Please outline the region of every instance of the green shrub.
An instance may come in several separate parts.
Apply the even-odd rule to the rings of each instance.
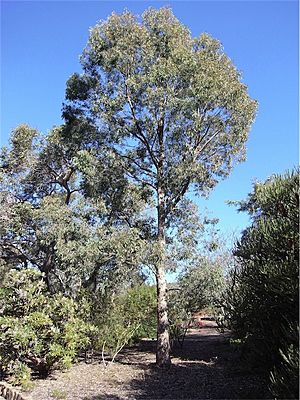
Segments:
[[[204,309],[205,308],[213,308],[213,307],[219,299],[225,284],[224,272],[222,267],[219,262],[213,261],[204,257],[199,260],[197,264],[188,268],[184,272],[179,278],[178,283],[178,287],[180,290],[175,292],[180,301],[182,308],[188,313],[196,312]]]
[[[252,218],[252,225],[245,230],[240,241],[235,248],[238,264],[232,275],[231,285],[227,291],[224,307],[225,320],[228,325],[243,343],[244,353],[250,361],[270,373],[272,381],[271,388],[274,394],[284,398],[295,398],[290,395],[298,392],[298,360],[296,356],[298,347],[298,289],[299,253],[298,249],[299,239],[299,175],[297,171],[283,176],[274,176],[263,184],[256,184],[253,192],[246,202],[240,204],[240,209],[249,212]]]
[[[19,361],[17,361],[12,364],[12,380],[11,378],[12,383],[21,385],[23,389],[30,389],[31,387],[31,370],[26,364]]]
[[[299,380],[298,382],[299,370],[299,350],[295,345],[290,345],[284,350],[280,349],[281,361],[273,370],[270,375],[271,377],[271,385],[270,387],[272,392],[277,399],[298,399],[298,388]]]
[[[5,281],[0,289],[0,363],[3,374],[11,376],[15,383],[21,383],[29,379],[32,373],[47,375],[52,368],[69,368],[78,352],[89,344],[89,336],[94,327],[77,317],[78,305],[71,299],[65,297],[61,294],[50,295],[47,291],[41,274],[33,270],[24,270],[20,271],[12,270],[6,275]]]
[[[156,326],[157,322],[156,307],[156,287],[143,284],[143,285],[136,286],[128,290],[125,295],[120,298],[120,302],[124,312],[124,323],[136,324],[138,326],[135,332],[134,338],[139,339],[143,337],[149,337],[156,336]]]
[[[188,327],[192,327],[194,323],[192,317],[194,312],[202,311],[210,314],[214,314],[215,305],[220,301],[220,297],[225,284],[224,271],[218,260],[206,257],[199,257],[197,261],[194,265],[189,266],[181,273],[175,286],[169,290],[169,311],[170,335],[172,340],[178,340],[179,343],[184,341],[185,336]]]
[[[101,314],[101,316],[98,315],[97,324],[99,328],[99,333],[96,346],[97,347],[110,355],[113,359],[124,346],[134,342],[143,337],[151,337],[156,335],[156,288],[143,284],[129,289],[124,293],[118,296],[112,298],[110,304],[106,306],[106,311]]]

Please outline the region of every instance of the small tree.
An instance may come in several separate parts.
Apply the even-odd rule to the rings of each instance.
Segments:
[[[249,98],[246,87],[241,81],[241,76],[231,61],[225,54],[220,43],[207,34],[193,39],[189,30],[179,22],[168,7],[157,10],[151,8],[144,13],[141,20],[128,11],[120,15],[112,14],[106,21],[98,23],[91,31],[89,40],[81,59],[84,71],[83,75],[75,74],[68,80],[66,94],[67,102],[64,107],[64,117],[70,130],[66,132],[68,141],[83,140],[94,154],[96,147],[118,160],[130,180],[143,187],[148,187],[152,193],[157,212],[156,227],[156,260],[155,264],[157,287],[157,365],[162,366],[170,364],[165,270],[165,254],[167,229],[177,208],[190,188],[202,195],[207,194],[220,180],[228,175],[235,163],[245,159],[245,143],[256,111],[256,102]]]
[[[181,291],[180,296],[182,305],[185,310],[189,312],[195,312],[205,308],[206,307],[212,307],[217,304],[217,303],[225,286],[225,280],[224,271],[221,265],[208,259],[203,259],[198,261],[198,265],[190,268],[182,274],[178,282]]]

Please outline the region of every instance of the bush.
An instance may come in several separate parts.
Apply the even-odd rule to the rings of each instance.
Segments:
[[[248,360],[262,367],[268,372],[272,371],[272,383],[271,388],[274,394],[286,398],[298,392],[297,384],[298,380],[297,365],[298,336],[297,332],[298,320],[298,282],[299,256],[298,252],[299,234],[298,226],[299,216],[299,172],[293,172],[284,176],[274,176],[262,184],[256,184],[253,191],[246,202],[240,203],[240,209],[249,212],[252,218],[252,225],[245,230],[240,241],[236,247],[235,253],[238,263],[236,270],[232,274],[232,284],[227,293],[224,305],[225,320],[236,336],[243,343],[244,353],[249,355]]]
[[[299,348],[294,344],[287,344],[281,349],[279,349],[280,357],[281,357],[280,362],[275,366],[271,372],[270,376],[271,384],[270,388],[275,397],[279,399],[298,399],[298,391],[299,359]],[[289,329],[289,333],[295,335],[293,341],[295,344],[298,340],[299,336],[294,334],[296,333],[293,329]]]
[[[124,323],[135,324],[138,326],[134,336],[135,339],[139,339],[144,337],[148,338],[156,335],[156,326],[157,322],[156,307],[156,287],[143,284],[129,289],[126,293],[120,300],[124,313]]]
[[[77,317],[78,305],[71,299],[65,297],[61,294],[50,295],[47,291],[41,273],[31,269],[19,271],[12,270],[7,274],[0,290],[0,361],[2,374],[10,376],[14,383],[23,383],[29,379],[31,374],[47,375],[52,368],[69,368],[78,352],[89,344],[89,334],[96,328]]]
[[[132,343],[141,338],[156,335],[156,288],[142,284],[129,289],[123,294],[113,298],[109,306],[106,308],[106,312],[101,315],[101,320],[96,321],[99,327],[98,348],[101,348],[113,358],[119,353],[125,345]]]

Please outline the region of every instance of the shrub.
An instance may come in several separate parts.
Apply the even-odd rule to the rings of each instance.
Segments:
[[[135,339],[139,339],[143,337],[149,337],[156,336],[156,326],[157,322],[156,307],[156,287],[143,284],[134,287],[128,290],[124,296],[120,300],[124,313],[124,319],[125,323],[134,324],[138,326],[134,336]]]
[[[156,288],[144,284],[138,285],[117,296],[111,298],[111,302],[106,306],[105,310],[102,314],[97,316],[97,323],[99,330],[96,347],[105,353],[110,355],[113,360],[125,345],[132,343],[143,337],[150,337],[156,334]]]
[[[89,342],[89,333],[95,328],[90,324],[86,323],[76,316],[78,305],[71,299],[65,297],[61,294],[50,295],[47,291],[41,273],[30,269],[20,271],[12,270],[7,274],[5,280],[0,289],[0,358],[2,373],[10,376],[15,383],[21,383],[29,379],[32,372],[41,375],[47,375],[52,368],[68,368],[79,351],[87,346]]]
[[[257,183],[247,201],[240,204],[240,209],[249,212],[252,218],[252,225],[244,231],[241,240],[237,244],[235,252],[238,262],[236,270],[232,273],[232,284],[227,293],[224,305],[225,320],[230,327],[243,344],[244,352],[250,356],[248,360],[261,366],[267,371],[272,371],[272,383],[271,388],[276,396],[279,392],[280,398],[286,398],[297,392],[297,369],[298,361],[296,357],[298,345],[297,327],[298,323],[298,282],[299,256],[298,252],[299,234],[298,226],[299,216],[299,172],[293,172],[284,176],[274,176],[263,184]]]
[[[270,388],[275,397],[281,399],[299,399],[298,386],[299,364],[299,348],[294,344],[289,344],[287,343],[284,347],[279,349],[280,357],[280,362],[275,366],[271,372],[270,376],[271,384]],[[298,340],[299,335],[293,338],[295,344]],[[290,329],[290,333],[295,334],[294,330]]]

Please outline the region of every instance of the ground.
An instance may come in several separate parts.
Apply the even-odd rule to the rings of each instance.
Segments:
[[[99,358],[90,363],[80,362],[66,372],[57,372],[46,380],[39,380],[35,382],[35,387],[30,394],[32,400],[50,400],[54,399],[79,400],[101,400],[150,399],[154,400],[163,399],[262,399],[271,398],[267,389],[267,381],[256,371],[252,371],[242,365],[238,353],[229,343],[229,334],[220,332],[211,324],[201,329],[193,329],[189,331],[182,347],[178,344],[173,345],[172,367],[168,370],[158,370],[155,365],[155,340],[144,340],[138,345],[125,349],[119,356],[116,362],[105,367]]]

